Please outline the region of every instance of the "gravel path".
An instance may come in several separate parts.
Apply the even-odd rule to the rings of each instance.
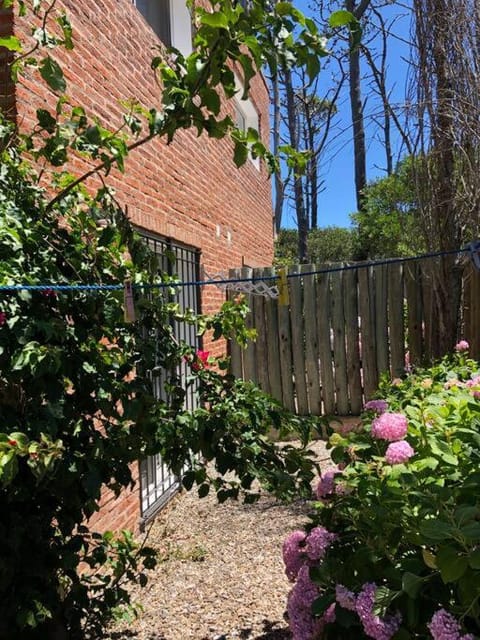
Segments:
[[[147,587],[139,592],[137,600],[142,603],[144,611],[140,618],[130,626],[116,629],[111,636],[112,640],[132,638],[136,640],[286,640],[291,638],[284,616],[286,600],[290,585],[285,576],[281,553],[281,545],[286,535],[307,521],[308,504],[300,501],[292,505],[282,505],[267,496],[252,506],[231,502],[220,505],[210,496],[200,500],[193,491],[177,496],[156,520],[150,532],[149,544],[159,550],[162,561],[151,575]],[[320,460],[328,459],[322,443],[318,442],[314,446]]]

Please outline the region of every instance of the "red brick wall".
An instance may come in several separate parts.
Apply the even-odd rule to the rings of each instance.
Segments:
[[[0,107],[3,113],[12,120],[15,116],[15,97],[13,85],[10,72],[10,63],[12,60],[12,55],[6,48],[0,48]],[[10,7],[9,9],[0,9],[0,37],[7,37],[13,34],[13,11]]]
[[[133,152],[127,161],[125,175],[113,170],[107,181],[116,188],[118,201],[127,208],[132,221],[140,227],[200,249],[205,270],[211,274],[245,264],[256,266],[271,264],[273,249],[271,193],[267,173],[263,164],[259,170],[249,161],[238,171],[232,160],[232,146],[228,140],[219,141],[203,136],[197,138],[193,132],[181,131],[169,146],[160,140],[153,141]],[[136,99],[147,107],[160,105],[159,91],[150,68],[150,61],[155,52],[156,36],[129,0],[58,0],[57,9],[65,9],[72,21],[75,49],[71,52],[56,50],[52,53],[61,63],[68,84],[67,91],[72,104],[82,105],[89,115],[96,115],[104,126],[114,130],[122,121],[121,100]],[[30,127],[34,121],[35,110],[40,107],[53,106],[55,99],[34,71],[26,74],[16,92],[18,120],[21,127]],[[106,503],[97,519],[97,525],[115,528],[134,525],[138,514],[138,495],[136,491],[119,504]],[[259,76],[252,81],[252,99],[259,113],[262,138],[268,142],[269,132],[268,112],[269,98],[263,79]],[[210,313],[225,299],[223,292],[211,286],[202,291],[203,310]],[[15,32],[25,41],[31,29],[24,20],[15,18]],[[82,161],[75,161],[74,168],[79,172],[82,168]],[[231,111],[232,105],[223,105]]]

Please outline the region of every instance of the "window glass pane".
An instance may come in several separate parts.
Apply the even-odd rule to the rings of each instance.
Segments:
[[[138,9],[162,41],[167,46],[171,46],[171,27],[170,4],[170,0],[136,0],[135,3]]]

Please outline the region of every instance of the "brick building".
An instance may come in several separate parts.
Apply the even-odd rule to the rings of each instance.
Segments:
[[[239,170],[233,165],[231,141],[199,138],[192,131],[181,131],[169,145],[160,140],[154,140],[132,152],[126,162],[125,175],[113,170],[107,181],[116,188],[118,201],[127,208],[131,220],[159,253],[167,245],[177,253],[179,275],[190,278],[201,273],[200,268],[211,274],[244,264],[254,266],[271,264],[273,245],[271,194],[267,171],[262,163],[251,159]],[[102,125],[114,130],[122,121],[122,101],[134,99],[147,107],[160,106],[159,91],[150,64],[160,39],[186,52],[191,48],[191,21],[183,0],[58,0],[54,10],[66,10],[73,27],[74,51],[54,50],[51,54],[59,60],[67,81],[67,93],[72,104],[82,105],[90,116],[98,117]],[[149,492],[145,484],[164,472],[158,460],[142,468],[142,501],[137,489],[116,503],[107,494],[96,524],[99,528],[135,527],[143,510],[143,517],[153,512],[164,487]],[[33,71],[24,76],[13,92],[8,90],[5,72],[1,78],[4,108],[16,119],[20,128],[30,128],[35,121],[35,109],[52,107],[57,99]],[[236,98],[223,105],[241,124],[258,128],[264,141],[268,141],[269,133],[268,111],[269,97],[264,80],[260,75],[252,80],[251,99],[244,101]],[[25,43],[31,36],[31,24],[8,10],[2,10],[0,17],[1,36],[13,32]],[[203,311],[211,312],[224,300],[224,292],[207,286],[201,293]],[[84,169],[83,161],[77,159],[72,162],[75,172]]]

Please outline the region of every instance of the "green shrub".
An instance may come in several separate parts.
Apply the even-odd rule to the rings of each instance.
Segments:
[[[238,381],[209,366],[216,360],[174,340],[171,329],[173,317],[179,318],[175,305],[166,303],[163,286],[173,287],[173,280],[158,272],[157,259],[134,231],[106,188],[92,198],[79,188],[51,207],[33,175],[10,145],[11,127],[0,128],[5,144],[0,156],[0,284],[4,285],[53,285],[44,289],[2,291],[0,302],[0,534],[0,639],[60,638],[96,637],[111,616],[136,613],[124,584],[129,581],[146,582],[145,570],[156,564],[152,549],[137,546],[129,532],[114,533],[90,531],[87,519],[99,509],[101,492],[106,486],[116,494],[132,484],[131,464],[159,452],[176,473],[186,468],[184,485],[198,484],[201,497],[213,486],[220,500],[242,494],[251,502],[258,494],[250,489],[255,478],[281,498],[308,492],[314,464],[304,449],[278,448],[265,437],[273,425],[288,428],[289,418],[282,408],[249,383]],[[235,336],[243,343],[250,335],[243,322],[248,309],[244,301],[226,303],[217,315],[203,318],[184,318],[214,332],[214,337]],[[184,409],[185,388],[177,373],[184,358],[191,363],[187,384],[197,387],[200,408],[191,414]],[[122,284],[125,279],[148,287],[135,287],[136,322],[125,321]],[[100,284],[103,290],[58,290],[62,284],[77,286]],[[157,380],[166,386],[161,399],[154,391]],[[215,458],[212,475],[207,474],[207,462]],[[233,480],[222,479],[228,470],[237,473]]]
[[[332,458],[338,468],[324,474],[319,483],[312,521],[306,532],[295,532],[285,541],[284,556],[290,578],[296,581],[289,598],[290,622],[295,640],[306,640],[315,636],[338,640],[355,638],[456,640],[476,637],[480,632],[480,401],[480,375],[477,363],[467,358],[466,343],[457,344],[458,351],[431,368],[411,374],[404,381],[382,382],[378,400],[368,403],[360,426],[347,434],[333,433],[329,442]]]

